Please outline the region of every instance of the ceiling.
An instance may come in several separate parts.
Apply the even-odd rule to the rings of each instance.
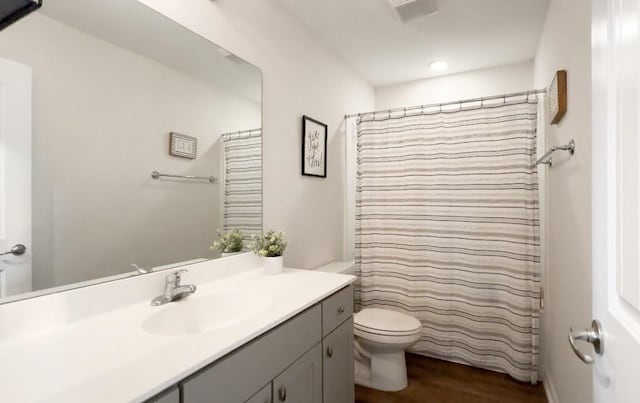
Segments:
[[[262,73],[258,68],[227,52],[200,36],[169,19],[140,2],[133,0],[58,0],[45,2],[40,12],[65,24],[120,47],[154,60],[168,67],[260,104],[261,100]]]
[[[529,60],[534,57],[548,6],[550,0],[438,0],[440,10],[437,14],[402,23],[387,0],[279,0],[309,28],[374,85],[379,86]],[[446,60],[450,66],[445,70],[440,72],[431,71],[429,64],[438,60]]]

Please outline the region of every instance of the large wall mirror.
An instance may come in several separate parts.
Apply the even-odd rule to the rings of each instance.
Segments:
[[[262,230],[262,140],[261,121],[262,77],[259,69],[135,0],[50,0],[37,12],[0,32],[0,253],[9,252],[14,245],[25,244],[27,252],[0,255],[0,303],[95,282],[123,278],[138,274],[133,265],[158,270],[221,255],[209,249],[218,230],[240,229],[245,237]]]

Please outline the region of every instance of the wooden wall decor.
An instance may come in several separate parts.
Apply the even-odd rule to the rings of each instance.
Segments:
[[[560,70],[557,71],[547,92],[548,98],[548,113],[550,124],[558,124],[566,113],[568,105],[567,94],[567,70]]]

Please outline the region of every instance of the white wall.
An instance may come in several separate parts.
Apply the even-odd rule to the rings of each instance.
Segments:
[[[265,229],[273,228],[284,230],[290,240],[290,245],[285,254],[285,264],[292,267],[312,268],[332,260],[341,260],[343,251],[343,221],[344,135],[343,119],[346,112],[370,110],[374,105],[374,94],[371,86],[328,49],[276,0],[220,0],[213,2],[209,0],[141,0],[145,3],[262,69],[263,73],[263,106],[264,222]],[[301,118],[304,113],[329,125],[327,179],[300,176]]]
[[[542,320],[543,369],[547,383],[553,390],[555,403],[592,402],[591,367],[584,364],[575,357],[567,342],[567,333],[571,325],[586,327],[591,323],[591,117],[591,2],[583,0],[551,0],[535,61],[534,76],[535,87],[545,87],[549,85],[556,70],[564,69],[568,70],[568,112],[559,125],[547,126],[545,130],[547,146],[565,144],[574,137],[576,143],[576,154],[569,158],[565,152],[554,155],[554,167],[539,169],[546,170],[547,214],[547,272],[545,288],[545,309]]]
[[[156,266],[195,258],[212,257],[208,247],[220,227],[219,185],[151,180],[150,171],[220,176],[220,136],[222,132],[260,127],[260,105],[217,88],[62,24],[41,14],[36,13],[0,35],[0,55],[30,66],[33,70],[33,289],[41,289],[130,271],[133,262],[143,266]],[[199,156],[195,161],[168,156],[168,134],[171,130],[198,137]]]
[[[392,85],[375,87],[375,97],[376,109],[386,109],[461,100],[465,99],[531,90],[533,83],[533,61],[506,65],[485,69]]]

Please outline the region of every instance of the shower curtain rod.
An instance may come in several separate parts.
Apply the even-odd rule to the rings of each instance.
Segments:
[[[396,112],[405,112],[418,109],[432,108],[436,108],[444,106],[468,103],[477,102],[483,102],[489,100],[504,99],[505,103],[507,98],[519,96],[539,94],[547,94],[547,89],[536,89],[527,91],[513,93],[500,95],[466,99],[457,101],[413,106],[409,107],[389,109],[367,112],[351,114],[346,114],[345,119],[367,115],[374,115],[384,113],[388,114]]]
[[[230,137],[230,136],[239,135],[242,137],[241,135],[244,134],[250,134],[246,137],[252,137],[253,134],[257,134],[255,135],[261,134],[261,129],[262,128],[257,128],[255,129],[251,129],[238,131],[232,132],[222,133],[221,136]],[[260,132],[260,133],[256,133],[259,132]]]

